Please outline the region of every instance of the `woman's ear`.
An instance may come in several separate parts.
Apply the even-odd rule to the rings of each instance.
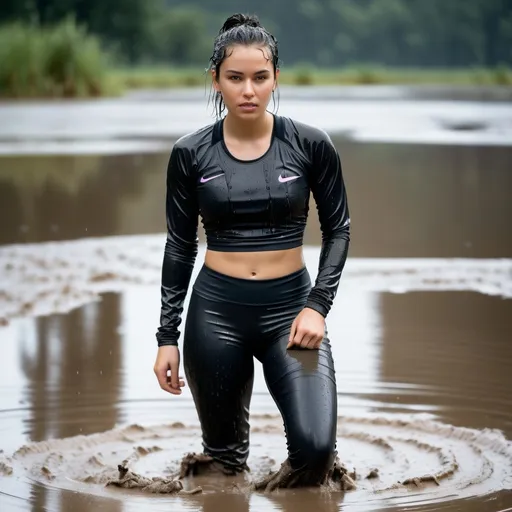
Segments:
[[[218,82],[216,73],[215,69],[213,69],[211,70],[212,78],[212,83],[214,88],[216,92],[220,92],[220,87]]]
[[[278,83],[278,79],[280,72],[280,71],[278,68],[275,73],[275,77],[273,91],[275,91],[277,87]]]

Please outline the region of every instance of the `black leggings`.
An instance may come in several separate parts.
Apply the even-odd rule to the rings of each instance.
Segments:
[[[280,278],[259,280],[233,278],[203,266],[194,284],[185,325],[183,350],[185,374],[192,393],[202,429],[204,453],[211,456],[230,470],[241,471],[245,466],[249,452],[249,411],[253,381],[253,356],[262,363],[266,384],[282,415],[287,439],[288,457],[292,469],[323,474],[332,464],[336,454],[337,398],[335,374],[330,345],[327,334],[318,350],[304,349],[286,349],[291,324],[304,305],[311,286],[310,276],[305,268]]]

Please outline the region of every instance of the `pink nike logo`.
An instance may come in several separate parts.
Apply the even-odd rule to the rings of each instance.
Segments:
[[[223,176],[223,174],[217,174],[219,175],[212,176],[207,178],[201,177],[200,182],[201,183],[205,183],[209,181],[218,177]]]
[[[294,176],[284,177],[281,175],[279,175],[278,180],[281,183],[283,183],[291,181],[299,178],[301,176]]]

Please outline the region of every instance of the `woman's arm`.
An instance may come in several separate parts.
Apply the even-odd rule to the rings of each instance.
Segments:
[[[161,304],[160,325],[156,335],[158,346],[171,345],[178,345],[179,329],[184,302],[189,285],[197,253],[198,243],[197,231],[198,221],[198,208],[195,182],[193,178],[193,162],[189,151],[178,141],[173,148],[170,156],[167,173],[166,209],[167,231],[167,237],[164,254],[161,281]]]
[[[350,218],[347,197],[339,154],[327,134],[322,132],[322,137],[312,144],[312,167],[310,185],[317,207],[322,235],[322,241],[317,278],[309,295],[306,306],[317,311],[325,318],[328,314],[335,298],[344,266],[347,258],[350,239]]]

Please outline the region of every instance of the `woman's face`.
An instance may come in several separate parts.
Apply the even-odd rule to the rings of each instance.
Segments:
[[[268,48],[255,45],[237,45],[230,48],[227,52],[227,58],[222,62],[218,77],[214,69],[212,72],[214,89],[221,93],[223,100],[230,115],[245,119],[253,119],[264,115],[272,94],[277,84],[278,71],[275,76],[273,66]]]

